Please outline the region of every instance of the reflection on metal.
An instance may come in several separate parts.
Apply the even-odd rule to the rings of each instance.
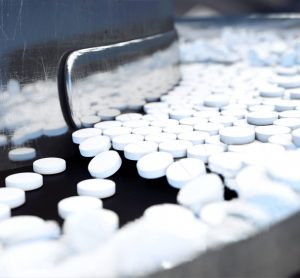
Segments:
[[[0,91],[0,114],[0,170],[18,166],[25,165],[24,161],[31,160],[36,157],[28,154],[28,147],[33,147],[34,152],[38,157],[43,155],[42,148],[47,148],[48,143],[52,140],[54,144],[64,140],[62,135],[68,134],[68,127],[64,120],[60,107],[57,91],[57,86],[55,78],[51,78],[43,80],[38,80],[34,82],[28,83],[21,86],[18,80],[14,79],[10,79],[7,84],[6,90]],[[42,143],[37,139],[43,139]],[[56,152],[58,154],[59,148]]]
[[[87,116],[97,115],[101,117],[111,113],[120,113],[126,110],[140,110],[146,101],[159,99],[160,96],[165,93],[179,81],[177,34],[174,30],[166,33],[144,38],[107,46],[84,49],[71,53],[68,57],[65,66],[65,86],[60,93],[65,95],[66,101],[62,100],[66,120],[70,126],[79,127],[84,126],[83,118]]]
[[[111,113],[112,109],[118,112],[140,110],[145,102],[157,99],[177,83],[179,79],[177,34],[174,30],[166,33],[122,43],[101,47],[97,47],[79,50],[71,53],[67,58],[66,64],[62,64],[65,73],[61,77],[65,86],[60,93],[60,99],[57,90],[57,82],[55,77],[46,77],[23,85],[16,79],[9,79],[5,90],[0,91],[0,109],[1,113],[0,128],[0,145],[1,159],[0,170],[9,168],[13,166],[26,165],[33,159],[32,155],[27,155],[28,147],[35,148],[36,157],[41,157],[50,144],[56,144],[55,148],[51,150],[53,154],[59,154],[63,145],[61,141],[71,143],[69,127],[74,128],[86,125],[80,123],[84,117],[92,115]],[[12,156],[10,152],[16,149],[17,156]]]
[[[83,49],[99,46],[108,45],[150,36],[174,30],[172,14],[172,0],[142,0],[138,1],[126,0],[87,0],[84,6],[81,0],[1,0],[0,5],[0,129],[0,171],[30,165],[32,160],[22,161],[33,157],[27,153],[34,153],[37,157],[53,156],[70,157],[77,151],[77,147],[71,144],[71,132],[65,121],[61,110],[57,84],[58,67],[60,59],[68,53]],[[10,149],[29,147],[29,149],[22,149],[9,155]],[[113,69],[107,63],[107,72]],[[14,162],[8,158],[14,157]]]

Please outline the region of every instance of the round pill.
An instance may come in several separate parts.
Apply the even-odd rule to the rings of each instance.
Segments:
[[[296,148],[292,141],[292,135],[290,134],[281,134],[277,135],[271,135],[273,136],[269,137],[268,142],[273,144],[277,144],[282,146],[287,150],[292,150]]]
[[[177,136],[179,140],[183,140],[190,141],[193,145],[200,144],[204,143],[205,139],[209,137],[209,133],[200,131],[191,131],[189,132],[181,133]]]
[[[34,189],[40,188],[43,184],[43,179],[42,175],[35,173],[26,172],[22,173],[19,173],[11,175],[5,178],[5,183],[6,187],[7,187],[19,188],[25,191],[36,190]]]
[[[147,120],[147,118],[151,120],[150,121],[160,120],[169,119],[169,115],[168,113],[169,109],[164,109],[154,108],[156,109],[151,109],[147,110],[147,115],[143,115],[142,118],[143,119]]]
[[[197,177],[198,176],[206,173],[206,169],[204,164],[201,160],[193,158],[188,158],[184,159],[181,159],[171,164],[167,169],[166,174],[167,180],[169,184],[170,185],[175,188],[180,188],[189,181]]]
[[[226,116],[234,117],[236,119],[243,119],[247,113],[247,110],[245,109],[232,109],[234,110],[228,109],[226,109],[221,112],[221,115]]]
[[[231,127],[226,127],[222,129],[219,131],[220,137],[221,142],[231,145],[242,144],[247,144],[253,142],[255,139],[255,133],[254,129],[246,127],[238,126],[233,126]]]
[[[6,204],[0,203],[0,221],[5,220],[3,219],[8,219],[11,215],[11,211],[10,207]]]
[[[80,119],[82,126],[87,128],[91,127],[95,126],[93,125],[97,123],[102,119],[99,116],[95,115],[89,115],[85,116],[82,116]]]
[[[213,86],[211,89],[211,93],[214,94],[225,94],[230,93],[230,89],[226,86],[225,87],[221,85],[220,86],[216,85],[218,86]]]
[[[254,105],[252,106],[251,106],[247,109],[251,112],[258,112],[273,111],[275,110],[275,106],[273,105]]]
[[[193,145],[190,141],[184,140],[169,140],[171,141],[166,141],[159,144],[159,151],[171,153],[174,158],[179,158],[186,157],[188,148]]]
[[[45,158],[39,159],[33,162],[33,168],[34,172],[41,174],[47,175],[56,174],[60,173],[66,170],[66,162],[64,159],[60,158],[52,157],[47,157],[49,158]]]
[[[201,110],[200,112],[200,110],[196,112],[194,112],[193,116],[195,117],[202,118],[207,119],[215,116],[219,116],[220,115],[219,110],[219,108],[209,108],[209,109],[213,109],[212,110]],[[209,107],[204,107],[207,109],[208,109],[208,108]]]
[[[115,116],[119,115],[121,112],[122,111],[128,108],[128,99],[124,97],[119,97],[115,98],[112,98],[108,103],[108,105],[109,109],[113,110],[117,110],[116,111],[114,114]],[[108,120],[109,120],[113,118],[114,117],[108,117],[103,119]],[[101,111],[97,112],[100,114],[98,115],[102,115],[99,113],[103,113],[102,109]],[[106,112],[104,113],[108,115],[108,113]],[[110,114],[113,114],[112,111]],[[117,113],[118,110],[118,114]]]
[[[239,152],[242,154],[242,158],[245,165],[249,165],[264,166],[272,160],[277,154],[285,151],[284,147],[280,145],[268,143],[262,143],[259,141],[254,141],[253,143],[246,145],[242,145],[240,146],[245,146],[245,148]]]
[[[246,112],[247,106],[248,105],[240,103],[236,103],[234,104],[230,104],[221,108],[222,112],[221,113],[226,111],[224,110],[233,111],[241,111]]]
[[[107,120],[111,120],[115,119],[119,114],[120,116],[121,111],[118,109],[111,108],[107,108],[105,109],[101,109],[97,114],[101,119],[105,121]]]
[[[139,159],[137,163],[137,170],[139,175],[144,178],[148,179],[152,179],[159,178],[165,176],[167,168],[174,162],[173,157],[170,153],[164,152],[154,152],[146,155]]]
[[[160,120],[155,120],[150,123],[151,125],[151,126],[163,128],[169,126],[174,125],[178,125],[179,123],[179,121],[174,119],[158,119]]]
[[[116,186],[114,181],[106,179],[89,179],[81,181],[77,185],[77,189],[78,195],[83,196],[91,196],[96,197],[101,199],[110,197],[114,195],[116,191]]]
[[[224,94],[212,94],[214,95],[209,95],[206,97],[205,98],[203,103],[205,106],[212,107],[220,107],[228,105],[230,100],[228,96]]]
[[[95,128],[85,128],[76,131],[72,133],[72,139],[75,144],[79,144],[83,142],[85,140],[91,137],[101,135],[102,133],[103,132],[99,129]]]
[[[169,133],[173,133],[177,135],[181,133],[193,131],[193,127],[188,125],[175,125],[171,126],[168,126],[164,128],[163,127],[163,132]]]
[[[274,125],[270,125],[266,126],[260,126],[255,128],[255,133],[256,139],[262,142],[266,143],[271,136],[281,134],[286,134],[290,133],[291,129],[287,127]]]
[[[145,155],[149,153],[156,152],[158,148],[158,144],[154,142],[148,141],[140,141],[142,142],[137,142],[129,144],[124,147],[124,157],[130,160],[138,160]]]
[[[215,117],[209,118],[209,122],[214,123],[221,124],[226,127],[228,126],[232,126],[234,121],[238,120],[237,119],[236,117],[231,116],[227,116],[219,115],[221,116],[217,116]]]
[[[168,104],[164,102],[149,102],[151,103],[146,103],[144,106],[144,111],[147,113],[148,110],[151,109],[156,109],[154,108],[162,109],[166,109],[168,108]]]
[[[210,136],[205,139],[205,144],[212,144],[219,145],[223,147],[224,151],[227,151],[228,149],[228,145],[223,143],[223,142],[220,141],[220,135],[212,135],[214,136]]]
[[[136,128],[142,127],[146,127],[150,125],[150,122],[145,120],[131,120],[123,122],[123,126],[125,127]]]
[[[293,89],[295,90],[291,90],[290,93],[290,98],[293,99],[300,99],[300,90],[298,89]]]
[[[273,124],[274,121],[278,119],[278,113],[270,111],[255,111],[257,112],[252,112],[247,115],[247,121],[249,124],[258,125],[268,125]]]
[[[127,102],[128,108],[129,110],[133,110],[137,111],[141,109],[144,105],[146,102],[143,100],[135,99],[131,99]]]
[[[268,85],[258,88],[260,95],[260,96],[265,97],[281,97],[284,93],[284,89],[280,87],[272,85]]]
[[[142,127],[133,129],[132,133],[135,134],[145,136],[152,134],[162,133],[162,129],[158,127],[152,126],[148,126],[146,127]]]
[[[147,94],[144,96],[145,100],[149,102],[152,101],[158,101],[162,94],[160,93],[162,92],[158,92],[152,91],[151,92]]]
[[[160,113],[158,114],[147,114],[142,116],[142,119],[148,121],[152,122],[156,120],[167,119],[169,118],[168,114]]]
[[[295,67],[277,67],[275,70],[277,74],[282,75],[296,75],[297,73],[297,68]]]
[[[109,150],[111,146],[110,138],[108,136],[104,136],[100,135],[99,136],[95,136],[87,139],[80,143],[79,148],[80,154],[85,157],[93,157],[102,152],[105,151]]]
[[[103,205],[101,200],[95,197],[87,196],[71,196],[73,197],[68,197],[58,202],[58,212],[60,217],[64,219],[65,219],[70,215],[76,213],[80,213],[84,211],[91,211],[95,210],[102,209]]]
[[[20,206],[24,204],[25,202],[25,194],[24,190],[17,188],[9,188],[5,187],[7,188],[0,188],[0,204],[4,204],[9,206],[12,209]]]
[[[112,139],[112,144],[114,149],[117,150],[123,151],[126,145],[127,145],[131,143],[140,142],[144,140],[144,138],[142,135],[134,134],[127,134],[123,135],[117,136]]]
[[[284,111],[279,113],[279,117],[282,118],[300,118],[300,111],[298,110],[287,110],[289,111]]]
[[[275,81],[278,85],[279,86],[287,89],[296,88],[300,87],[300,77],[298,76],[278,76]]]
[[[223,128],[224,126],[224,125],[216,123],[204,123],[202,124],[197,124],[194,126],[194,130],[199,131],[206,132],[210,134],[208,135],[217,135],[219,134],[219,130]]]
[[[224,192],[223,185],[221,180],[219,176],[215,174],[204,174],[192,180],[183,186],[178,193],[177,198],[178,203],[186,207],[190,208],[193,212],[198,214],[200,211],[202,206],[206,205],[205,204],[217,201],[222,201]]]
[[[109,137],[111,139],[112,139],[117,136],[128,134],[130,134],[132,132],[132,128],[127,127],[123,127],[123,126],[121,127],[116,127],[108,128],[104,130],[103,131],[103,135],[105,135]]]
[[[277,112],[281,112],[290,110],[294,110],[297,106],[297,102],[296,104],[295,101],[289,100],[281,100],[275,103],[275,109]]]
[[[34,148],[26,147],[21,147],[23,148],[18,148],[10,150],[8,154],[9,159],[12,161],[25,161],[34,159],[36,156],[36,151]]]
[[[281,118],[277,120],[275,120],[273,124],[275,125],[288,127],[292,129],[295,129],[300,128],[300,118]]]
[[[174,218],[175,222],[178,219],[195,219],[195,218],[192,212],[188,209],[182,206],[176,204],[164,203],[163,204],[159,204],[148,207],[144,212],[143,216],[147,219],[155,219],[153,220],[160,219],[170,219]]]
[[[256,126],[248,124],[246,119],[242,119],[235,121],[233,124],[233,126],[240,126],[252,128],[255,128]]]
[[[97,128],[103,130],[114,127],[120,127],[122,126],[122,122],[120,121],[111,120],[109,121],[103,121],[95,124],[94,127],[95,128]]]
[[[203,117],[185,117],[187,118],[183,118],[180,120],[180,124],[185,125],[189,125],[193,126],[197,124],[200,124],[207,123],[207,119]]]
[[[117,121],[125,122],[126,121],[134,120],[138,120],[142,118],[142,114],[138,113],[126,113],[124,114],[118,115],[116,118]]]
[[[224,152],[224,147],[219,145],[209,144],[198,144],[200,145],[195,145],[188,148],[187,151],[187,157],[192,158],[196,158],[201,160],[205,163],[207,163],[210,156],[217,153]]]
[[[122,162],[120,155],[115,151],[106,151],[99,154],[93,158],[90,162],[88,166],[88,170],[93,177],[98,178],[106,178],[114,174],[120,169]]]
[[[172,133],[158,133],[154,134],[149,134],[145,136],[145,141],[154,142],[159,144],[160,143],[165,141],[176,140],[177,136],[176,134]]]
[[[219,174],[227,178],[232,178],[236,176],[238,172],[242,169],[243,165],[243,163],[240,155],[236,153],[230,152],[225,152],[223,153],[219,153],[211,155],[208,159],[208,166],[210,170]]]
[[[292,140],[294,144],[298,147],[300,147],[300,128],[296,129],[292,132]]]
[[[180,119],[192,116],[193,112],[194,112],[193,109],[173,109],[175,110],[170,110],[169,114],[171,119],[173,119],[180,120]]]

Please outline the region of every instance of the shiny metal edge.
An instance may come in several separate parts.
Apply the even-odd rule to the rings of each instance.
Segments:
[[[60,102],[65,120],[71,129],[77,129],[81,127],[80,123],[76,115],[76,110],[73,105],[72,99],[74,98],[73,88],[75,83],[72,77],[73,72],[76,67],[76,62],[81,59],[83,60],[85,56],[89,56],[94,55],[100,69],[106,66],[107,62],[110,66],[110,71],[113,72],[114,68],[118,68],[122,64],[127,64],[132,63],[132,60],[125,57],[138,57],[138,59],[149,57],[153,52],[166,51],[170,51],[171,46],[176,43],[177,45],[178,37],[176,30],[172,30],[167,32],[139,39],[136,39],[110,45],[81,49],[68,54],[61,62],[58,78],[58,83]],[[175,75],[165,77],[171,80],[171,88],[177,84],[180,78],[179,67],[179,53],[174,53],[174,59],[169,66],[177,68]],[[83,62],[88,65],[89,61]],[[114,60],[118,58],[116,63]],[[122,60],[123,56],[126,58]]]

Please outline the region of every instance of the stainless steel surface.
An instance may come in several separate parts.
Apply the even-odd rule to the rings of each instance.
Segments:
[[[155,100],[172,88],[178,81],[180,77],[179,68],[179,57],[177,39],[177,35],[175,31],[171,31],[166,33],[107,46],[79,50],[72,53],[67,57],[64,69],[65,73],[65,93],[63,87],[61,92],[67,99],[61,102],[66,104],[65,111],[70,107],[70,114],[65,113],[66,120],[70,126],[82,127],[80,118],[89,115],[101,114],[101,110],[116,109],[120,111],[137,110],[142,109],[143,103],[150,99]]]
[[[59,68],[64,66],[64,58],[73,52],[82,49],[111,45],[121,42],[129,41],[174,31],[172,15],[172,0],[139,0],[89,0],[85,1],[77,0],[1,0],[0,5],[0,171],[30,165],[32,161],[15,162],[8,159],[8,152],[12,149],[19,147],[33,147],[36,151],[36,157],[53,156],[70,157],[75,153],[76,147],[71,144],[71,137],[72,126],[68,126],[63,116],[60,104],[57,82],[57,76],[61,79]],[[121,58],[110,65],[112,61],[104,60],[105,68],[101,68],[102,72],[109,72],[125,61]],[[142,50],[133,55],[144,53],[144,58],[148,55]],[[173,80],[174,76],[164,76],[168,79]],[[156,51],[162,46],[158,42]],[[129,94],[129,91],[121,93]]]

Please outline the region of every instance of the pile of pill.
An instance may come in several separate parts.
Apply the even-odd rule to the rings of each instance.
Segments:
[[[186,261],[209,249],[248,238],[300,210],[300,172],[297,167],[300,163],[300,71],[297,50],[300,46],[298,36],[290,33],[288,38],[271,31],[264,33],[252,33],[247,37],[241,32],[225,29],[220,37],[208,41],[183,42],[181,48],[184,61],[194,62],[181,65],[182,79],[178,85],[155,101],[144,101],[143,113],[135,112],[121,113],[76,131],[72,135],[73,144],[77,144],[81,155],[90,159],[87,169],[91,177],[76,184],[78,196],[71,196],[60,201],[57,206],[59,216],[65,220],[61,231],[57,223],[32,216],[10,217],[10,210],[25,203],[25,191],[35,190],[43,186],[43,175],[52,175],[66,171],[66,162],[60,158],[43,158],[33,162],[33,173],[20,173],[6,177],[6,187],[0,189],[0,277],[111,277],[144,275],[160,269],[167,269]],[[169,186],[178,189],[177,204],[162,204],[149,207],[140,218],[119,229],[118,216],[112,211],[103,208],[102,199],[114,196],[119,186],[110,179],[126,160],[136,161],[136,172],[141,178],[154,180],[165,176]],[[224,188],[236,191],[237,199],[224,200]],[[92,122],[97,118],[86,118],[86,122]]]

